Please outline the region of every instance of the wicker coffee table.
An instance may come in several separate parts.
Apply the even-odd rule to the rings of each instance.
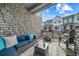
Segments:
[[[43,44],[39,44],[35,46],[34,47],[34,54],[37,55],[45,56],[48,55],[49,47],[47,43],[45,43],[45,47]]]

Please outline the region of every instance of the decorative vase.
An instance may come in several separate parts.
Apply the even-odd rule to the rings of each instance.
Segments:
[[[43,47],[45,47],[45,41],[43,37]]]
[[[37,45],[38,47],[38,44]]]

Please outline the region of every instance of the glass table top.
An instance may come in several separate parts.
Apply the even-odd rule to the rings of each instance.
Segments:
[[[39,44],[36,46],[42,49],[46,49],[48,45],[46,42],[44,46],[43,43],[41,44]]]

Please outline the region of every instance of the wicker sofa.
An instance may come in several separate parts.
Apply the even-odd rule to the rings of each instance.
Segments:
[[[5,47],[5,44],[4,37],[0,37],[0,56],[18,56],[29,48],[33,46],[36,42],[36,36],[34,34],[33,37],[32,36],[31,41],[29,35],[19,35],[15,37],[18,39],[15,39],[19,42],[18,43],[8,48],[3,48],[3,44]],[[2,48],[1,49],[1,47],[2,47]]]
[[[29,48],[33,46],[36,42],[36,36],[33,36],[33,37],[32,41],[29,41],[29,39],[28,35],[21,35],[17,36],[17,38],[18,44],[14,46],[18,54],[20,54],[27,50]]]

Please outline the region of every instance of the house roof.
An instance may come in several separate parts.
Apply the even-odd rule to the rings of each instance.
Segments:
[[[65,17],[69,17],[74,15],[79,14],[79,12],[71,14],[70,14],[63,17],[64,18]]]
[[[43,23],[48,23],[52,22],[52,19],[48,20]]]

